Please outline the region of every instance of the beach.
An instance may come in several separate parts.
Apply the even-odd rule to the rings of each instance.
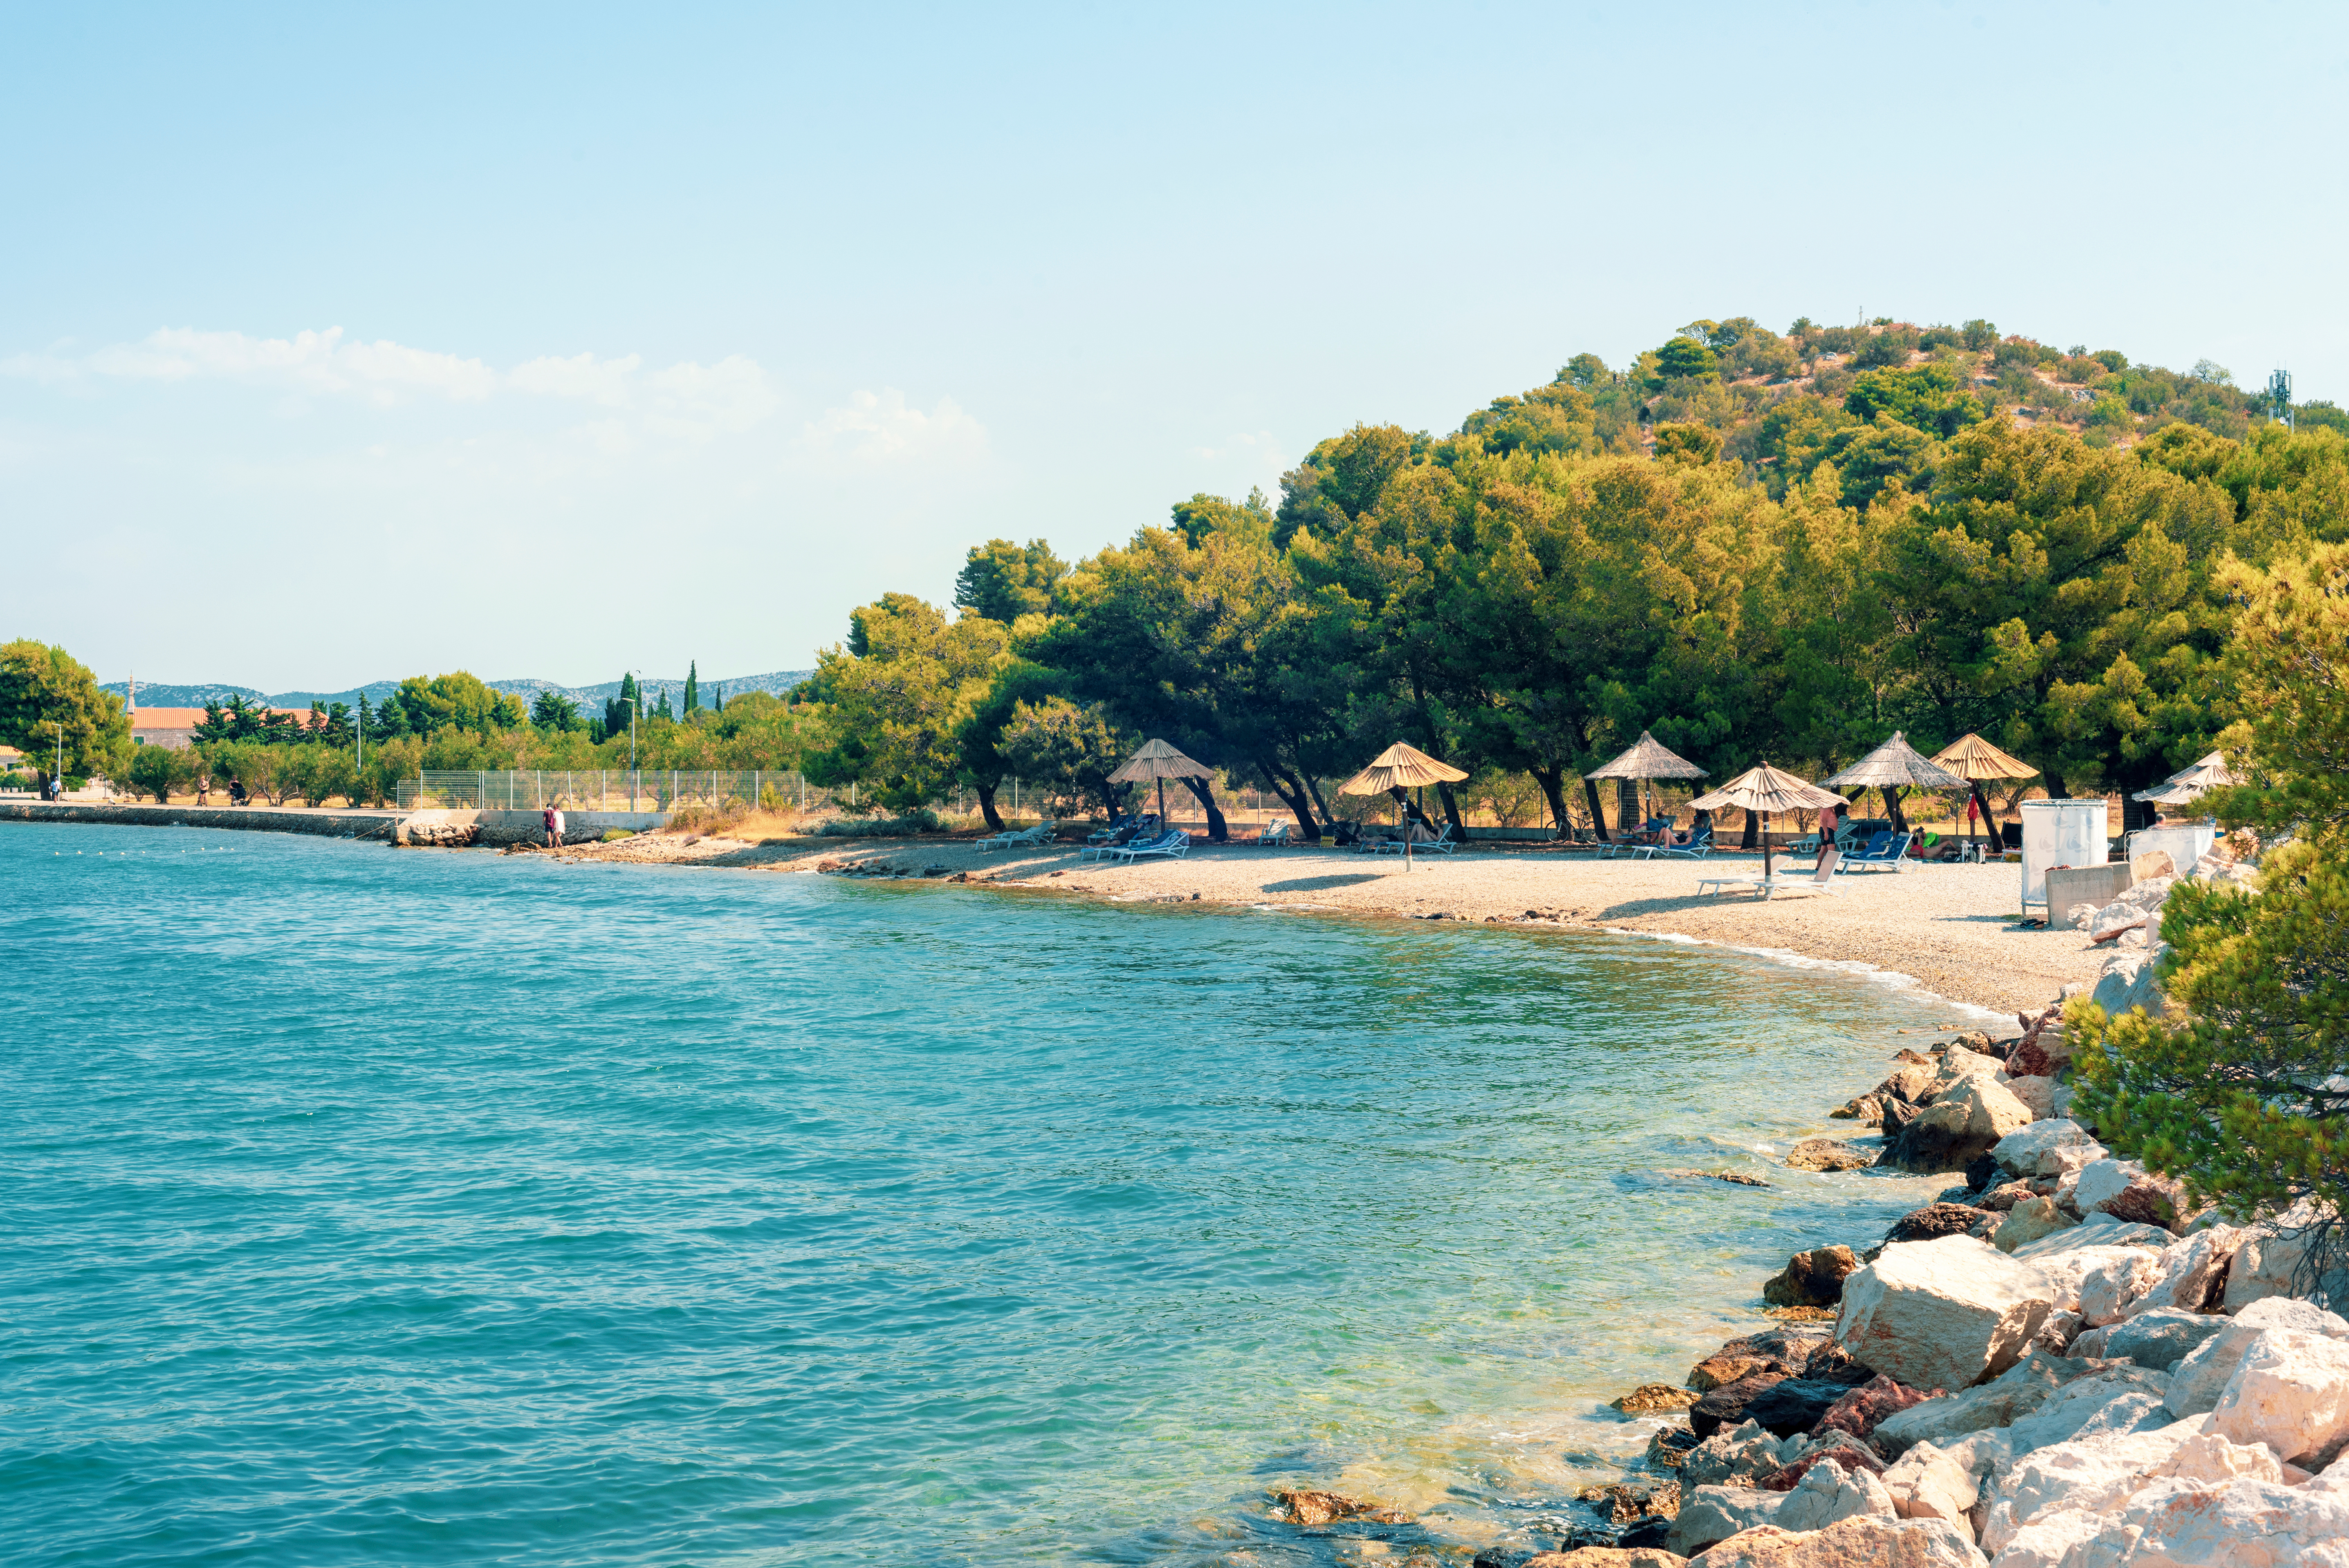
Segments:
[[[2004,1015],[2041,1011],[2070,982],[2094,981],[2110,948],[2092,948],[2085,932],[2019,927],[2019,870],[2013,865],[1927,865],[1837,877],[1836,894],[1784,894],[1764,902],[1744,891],[1700,896],[1701,878],[1759,875],[1759,855],[1719,854],[1700,861],[1613,859],[1544,846],[1471,847],[1453,856],[1402,858],[1330,849],[1194,845],[1185,859],[1125,866],[1078,859],[1078,846],[989,851],[967,839],[789,839],[750,844],[717,835],[659,833],[562,851],[570,862],[729,866],[766,871],[968,877],[972,883],[1118,900],[1171,899],[1285,908],[1360,917],[1454,919],[1483,923],[1595,928],[1741,948],[1906,975],[1933,994]],[[1809,863],[1779,856],[1776,867],[1806,873]]]

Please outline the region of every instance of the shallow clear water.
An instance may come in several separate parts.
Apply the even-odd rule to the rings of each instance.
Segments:
[[[1336,1550],[1265,1519],[1265,1489],[1296,1480],[1379,1496],[1427,1517],[1429,1540],[1474,1541],[1546,1517],[1646,1433],[1597,1405],[1753,1323],[1756,1287],[1797,1246],[1867,1238],[1938,1183],[1784,1171],[1768,1156],[1882,1073],[1885,1055],[1951,1009],[1866,979],[1635,939],[1154,906],[724,871],[585,867],[253,834],[12,825],[0,829],[0,1536],[14,1564],[1308,1563]],[[1694,1165],[1770,1172],[1769,1190],[1658,1175]]]

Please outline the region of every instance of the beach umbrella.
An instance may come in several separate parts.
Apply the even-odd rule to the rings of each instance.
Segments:
[[[1369,795],[1434,783],[1463,781],[1469,776],[1465,772],[1441,762],[1400,741],[1382,753],[1369,766],[1339,785],[1340,793]],[[1404,862],[1408,872],[1411,859],[1409,830],[1404,830]]]
[[[1986,831],[1995,836],[1990,805],[1979,784],[1983,781],[2018,781],[2036,776],[2039,771],[1993,745],[1976,733],[1970,732],[1931,758],[1932,763],[1968,781],[1971,798],[1979,809]]]
[[[1183,753],[1163,740],[1153,738],[1110,776],[1111,783],[1156,783],[1161,829],[1167,823],[1164,803],[1164,781],[1168,778],[1210,778],[1211,771]]]
[[[2240,784],[2244,782],[2227,766],[2222,753],[2214,751],[2189,767],[2172,775],[2161,784],[2135,794],[2132,798],[2158,805],[2187,805],[2211,789]]]
[[[1768,836],[1770,815],[1778,812],[1843,807],[1848,804],[1844,798],[1764,763],[1691,803],[1698,810],[1717,810],[1733,805],[1761,815],[1765,879],[1771,875],[1772,860]]]
[[[1643,730],[1637,743],[1602,766],[1585,773],[1585,779],[1612,778],[1642,781],[1702,778],[1707,771],[1681,757],[1656,742],[1650,732]]]
[[[1897,830],[1903,826],[1895,790],[1911,787],[1941,790],[1964,790],[1969,781],[1926,759],[1906,742],[1904,733],[1897,731],[1890,738],[1857,762],[1823,781],[1823,784],[1858,791],[1873,787],[1880,792]]]

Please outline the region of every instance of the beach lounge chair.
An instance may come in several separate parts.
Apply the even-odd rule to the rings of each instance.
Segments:
[[[1247,841],[1257,846],[1288,846],[1292,842],[1289,836],[1291,823],[1287,818],[1268,824],[1254,840]]]
[[[1135,863],[1142,858],[1181,858],[1186,854],[1189,838],[1187,832],[1181,830],[1171,830],[1153,839],[1128,844],[1112,851],[1115,857],[1128,864]]]
[[[1864,848],[1840,857],[1836,867],[1838,873],[1887,870],[1898,873],[1903,869],[1903,861],[1915,836],[1913,833],[1896,835],[1888,832],[1875,834]]]
[[[1437,853],[1450,855],[1457,846],[1457,842],[1452,836],[1452,827],[1447,822],[1441,833],[1433,838],[1416,841],[1409,846],[1414,854]],[[1400,838],[1392,838],[1374,842],[1371,846],[1374,852],[1402,854],[1404,848],[1404,841]]]
[[[1671,823],[1671,817],[1659,815],[1649,819],[1636,829],[1621,830],[1618,838],[1599,846],[1600,857],[1610,858],[1621,855],[1648,858],[1668,835]]]
[[[1681,845],[1661,843],[1651,846],[1651,855],[1696,859],[1708,856],[1713,843],[1713,826],[1709,822],[1695,832],[1689,843]]]
[[[1735,889],[1751,888],[1764,901],[1781,892],[1823,893],[1839,896],[1843,889],[1831,879],[1841,855],[1830,849],[1826,861],[1812,875],[1801,877],[1723,877],[1701,879],[1697,891],[1702,895],[1710,889],[1716,894]]]

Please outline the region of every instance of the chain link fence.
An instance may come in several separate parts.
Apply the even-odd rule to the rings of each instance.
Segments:
[[[765,770],[425,770],[398,783],[396,804],[401,808],[539,809],[552,804],[571,811],[665,812],[689,805],[721,808],[765,805],[772,809],[815,810],[852,805],[846,798],[812,785],[797,772]]]

